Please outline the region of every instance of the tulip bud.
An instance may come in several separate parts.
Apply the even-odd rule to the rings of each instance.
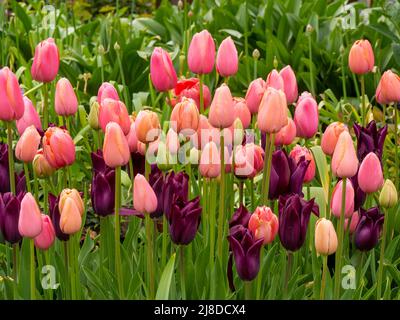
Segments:
[[[263,239],[263,244],[265,245],[273,242],[277,233],[279,228],[279,224],[277,216],[275,215],[269,207],[264,206],[260,207],[257,207],[255,211],[251,216],[248,225],[249,230],[251,231],[256,239]]]
[[[245,99],[241,98],[233,98],[234,108],[234,117],[235,119],[239,118],[242,122],[242,126],[244,129],[248,128],[251,122],[251,115],[250,111],[247,106],[246,103]]]
[[[141,110],[138,114],[135,121],[135,125],[136,135],[139,141],[146,144],[154,141],[158,139],[160,132],[160,123],[158,117],[156,113],[148,110]]]
[[[21,202],[20,212],[18,225],[18,229],[21,236],[26,237],[33,239],[41,233],[42,229],[42,222],[41,213],[36,201],[30,192],[26,193]]]
[[[198,74],[207,74],[212,72],[214,66],[215,54],[215,44],[213,39],[211,35],[207,30],[204,30],[199,33],[196,33],[193,37],[189,46],[188,53],[188,65],[191,72]]]
[[[84,212],[84,204],[79,192],[75,189],[71,189],[67,188],[61,192],[59,200],[59,210],[62,212],[67,199],[70,198],[74,201],[76,206],[79,211],[80,215],[83,216]]]
[[[294,140],[296,136],[296,126],[294,122],[291,118],[288,118],[288,123],[277,132],[275,136],[275,140],[274,142],[275,146],[286,145],[290,145]]]
[[[258,127],[261,131],[269,134],[272,133],[276,133],[282,128],[288,124],[288,111],[285,94],[281,90],[277,90],[271,87],[269,87],[264,94],[260,104],[257,121]]]
[[[138,148],[138,140],[136,134],[135,123],[133,120],[131,123],[130,130],[127,136],[126,137],[128,144],[130,152],[131,153],[137,152]]]
[[[274,69],[269,73],[267,77],[265,86],[267,88],[271,87],[277,90],[284,90],[284,83],[283,79],[276,69]]]
[[[194,100],[189,98],[183,97],[181,101],[177,104],[175,106],[172,111],[170,119],[171,123],[171,128],[178,133],[182,131],[187,133],[190,135],[194,133],[197,129],[199,124],[199,112]]]
[[[32,162],[38,150],[41,139],[41,137],[38,132],[34,125],[29,126],[21,136],[17,143],[15,153],[17,159],[26,163]]]
[[[357,40],[353,45],[351,49],[350,48],[348,63],[349,61],[349,67],[352,72],[356,74],[364,74],[369,72],[373,70],[374,64],[374,55],[372,47],[368,40]]]
[[[94,103],[90,103],[90,111],[88,117],[88,122],[90,127],[95,130],[99,130],[100,129],[99,116],[99,110],[100,106],[98,102],[96,101],[92,102]]]
[[[385,208],[390,208],[394,207],[397,203],[398,199],[398,196],[396,188],[391,180],[387,179],[386,179],[382,189],[380,193],[379,200],[380,205]]]
[[[260,51],[258,49],[254,49],[252,55],[252,57],[256,60],[258,60],[260,57]]]
[[[69,80],[65,78],[60,78],[57,82],[55,93],[55,110],[58,115],[63,116],[68,116],[73,115],[77,112],[78,108],[78,101],[76,95],[72,86]]]
[[[156,90],[160,92],[165,92],[174,88],[177,82],[177,76],[174,68],[172,62],[171,58],[168,53],[160,47],[156,47],[153,51],[150,61],[150,74],[151,80]]]
[[[330,124],[329,124],[324,133],[321,140],[321,147],[323,151],[326,155],[333,155],[336,145],[340,135],[343,131],[347,131],[348,133],[348,129],[346,125],[340,122],[334,122]]]
[[[161,141],[158,145],[157,152],[156,160],[157,166],[161,171],[167,171],[172,168],[172,165],[170,164],[170,160],[173,156],[171,155],[167,149],[166,143],[165,143]]]
[[[288,104],[294,103],[296,100],[298,96],[298,89],[297,84],[296,77],[293,70],[292,69],[289,65],[285,67],[279,72],[279,74],[283,80],[284,86],[284,90]]]
[[[314,136],[318,129],[318,123],[319,119],[318,112],[318,106],[315,100],[308,92],[304,92],[299,99],[295,109],[294,120],[296,127],[297,137],[310,138]]]
[[[383,176],[382,167],[379,159],[374,152],[370,152],[364,159],[361,163],[358,172],[358,183],[362,191],[368,193],[372,193],[378,190],[382,187],[384,181]]]
[[[210,124],[216,128],[226,128],[232,125],[235,119],[234,114],[233,99],[229,88],[226,84],[222,84],[219,88],[216,89],[210,108],[209,116],[209,120]]]
[[[110,167],[114,168],[125,165],[129,162],[130,154],[128,142],[119,125],[115,122],[111,122],[107,124],[105,136],[103,146],[103,151],[105,163]]]
[[[119,101],[119,96],[117,91],[114,86],[111,83],[107,82],[103,82],[98,91],[97,98],[97,102],[98,100],[99,104],[102,104],[103,100],[107,98],[108,98]]]
[[[378,86],[376,90],[376,99],[378,103],[383,104],[388,104],[398,102],[400,102],[400,77],[396,74],[389,70],[384,72],[379,82]]]
[[[41,214],[42,224],[42,229],[41,233],[34,238],[34,243],[35,247],[40,249],[42,250],[46,250],[51,247],[54,242],[55,238],[55,231],[51,220],[49,216],[44,214]]]
[[[296,164],[298,164],[301,160],[303,158],[307,161],[309,161],[309,166],[308,164],[307,170],[304,177],[303,182],[306,183],[310,182],[314,179],[316,170],[316,165],[311,151],[305,147],[299,146],[301,145],[296,145],[292,150],[289,155],[291,158],[295,160]]]
[[[30,99],[26,97],[23,97],[24,108],[24,112],[22,117],[16,121],[16,124],[19,135],[21,136],[25,130],[27,128],[32,125],[34,125],[40,132],[42,129],[42,127],[39,116],[37,112]]]
[[[144,176],[140,174],[136,174],[134,181],[134,190],[133,195],[134,209],[142,213],[153,213],[157,208],[157,197],[154,191]]]
[[[203,149],[201,153],[200,164],[199,166],[200,174],[205,177],[211,178],[215,178],[219,176],[221,169],[221,163],[220,154],[218,149],[215,143],[212,141],[206,144]]]
[[[53,168],[58,169],[72,164],[75,160],[75,146],[73,141],[67,130],[62,129],[57,127],[49,127],[46,131],[42,142],[43,148],[43,152],[46,159]]]
[[[245,98],[247,106],[251,113],[251,114],[255,114],[258,113],[259,107],[265,91],[265,82],[262,78],[258,78],[258,79],[253,80],[250,84],[246,93],[246,97]]]
[[[200,155],[200,151],[196,148],[192,147],[194,148],[191,148],[189,156],[189,160],[190,164],[194,165],[198,165],[199,163]]]
[[[338,182],[333,191],[331,201],[331,208],[332,212],[335,217],[340,218],[341,214],[342,203],[343,185],[343,180]],[[350,218],[354,211],[354,189],[350,180],[348,178],[346,183],[345,200],[345,208],[344,212],[345,218]]]
[[[350,135],[347,131],[343,131],[340,135],[336,144],[333,155],[331,165],[333,174],[338,177],[344,178],[347,177],[349,178],[354,176],[357,172],[358,168],[358,161],[355,150],[353,142]]]
[[[59,52],[57,47],[53,38],[49,38],[36,45],[35,52],[31,69],[32,78],[37,81],[46,83],[52,81],[56,78],[59,68]]]
[[[232,76],[236,74],[238,70],[238,56],[236,48],[234,43],[231,37],[226,37],[221,43],[218,50],[216,60],[216,68],[218,73],[223,77],[227,77]]]
[[[166,146],[168,151],[172,154],[177,154],[180,146],[179,139],[178,135],[177,135],[176,131],[171,128],[170,128],[167,133],[166,140]]]
[[[233,142],[235,146],[240,145],[242,144],[244,136],[244,133],[242,121],[238,118],[237,117],[232,126],[233,128]]]
[[[7,121],[19,120],[23,116],[24,112],[24,103],[23,99],[17,78],[13,72],[7,67],[3,67],[5,68],[0,69],[0,120]]]
[[[70,235],[74,234],[79,231],[80,231],[82,223],[82,218],[80,210],[77,206],[77,202],[71,197],[67,197],[63,203],[63,209],[60,208],[60,223],[59,221],[61,231],[65,234]]]
[[[336,250],[338,245],[338,241],[335,229],[331,221],[324,218],[320,218],[316,223],[315,228],[315,244],[316,252],[321,255],[328,255],[333,254]]]
[[[55,169],[49,163],[45,157],[43,153],[43,149],[39,149],[36,154],[33,160],[32,164],[35,175],[39,178],[43,178],[51,176],[54,173]]]

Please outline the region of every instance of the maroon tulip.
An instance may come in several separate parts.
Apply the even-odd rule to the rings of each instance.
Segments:
[[[368,251],[374,248],[378,242],[381,232],[384,221],[384,215],[380,211],[378,207],[374,207],[367,210],[360,208],[360,219],[354,234],[354,241],[356,248],[362,251]]]
[[[3,236],[6,241],[13,244],[19,242],[22,238],[19,232],[18,227],[19,218],[20,210],[20,206],[24,193],[22,192],[15,196],[10,192],[0,194],[0,228]]]

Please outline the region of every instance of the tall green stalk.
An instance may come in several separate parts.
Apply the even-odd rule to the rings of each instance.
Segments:
[[[266,136],[265,155],[263,174],[262,186],[261,203],[263,205],[267,205],[269,190],[269,184],[271,168],[271,163],[272,155],[274,144],[275,137],[274,134],[269,135],[268,133]]]
[[[220,180],[220,199],[219,204],[218,229],[217,248],[218,256],[222,258],[222,252],[223,236],[225,220],[225,161],[225,157],[224,152],[225,154],[224,139],[224,134],[221,130],[220,141],[220,159],[221,163]]]
[[[123,275],[121,265],[120,241],[120,217],[119,217],[121,197],[121,167],[119,166],[115,168],[115,227],[115,232],[114,236],[115,246],[115,269],[117,277],[120,300],[124,298],[123,285]]]
[[[365,126],[366,124],[366,118],[367,118],[365,100],[365,82],[364,75],[362,75],[360,76],[361,90],[361,107],[362,125]]]
[[[346,188],[347,178],[342,178],[342,196],[341,211],[338,229],[338,247],[335,256],[335,269],[334,284],[335,282],[334,291],[334,298],[339,300],[340,296],[341,276],[342,263],[343,249],[344,227],[344,220],[346,200]]]
[[[35,280],[35,257],[34,240],[32,239],[29,240],[30,246],[30,296],[31,300],[35,300],[36,299],[35,295],[36,291]]]
[[[8,121],[10,122],[6,122],[7,130],[7,134],[8,152],[9,172],[10,188],[11,192],[15,195],[16,191],[15,182],[15,176],[14,171],[15,173],[14,166],[14,161],[12,143],[12,122]]]
[[[46,130],[48,126],[48,121],[49,117],[48,112],[49,112],[48,107],[48,90],[49,90],[47,82],[46,84],[45,82],[42,88],[43,98],[43,129]]]
[[[184,301],[186,298],[185,277],[185,266],[184,257],[185,253],[184,250],[185,248],[182,244],[179,248],[180,256],[179,267],[180,277],[181,293],[181,297]]]
[[[201,74],[198,75],[199,81],[199,87],[200,109],[200,114],[203,114],[204,112],[204,104],[203,87],[203,75]]]
[[[380,252],[380,259],[378,271],[377,284],[377,299],[379,300],[381,299],[382,287],[383,274],[384,266],[384,258],[386,242],[387,232],[388,218],[387,211],[385,208],[385,215],[383,228],[381,245]]]

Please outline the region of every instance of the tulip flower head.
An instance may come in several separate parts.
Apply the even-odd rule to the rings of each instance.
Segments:
[[[316,166],[312,152],[308,149],[299,145],[296,145],[292,150],[288,156],[295,160],[296,164],[303,158],[307,161],[309,161],[309,164],[305,173],[303,182],[304,181],[306,183],[310,182],[314,179],[316,170]]]
[[[153,84],[157,91],[161,92],[165,92],[174,88],[177,82],[177,76],[174,68],[172,62],[170,55],[163,49],[159,47],[154,48],[154,49],[150,59],[150,76]]]
[[[292,68],[289,65],[280,70],[279,74],[283,80],[284,86],[284,90],[288,104],[291,104],[295,102],[298,96],[298,89],[296,77],[294,72]]]
[[[43,153],[43,149],[39,149],[34,157],[32,164],[32,166],[36,176],[40,178],[43,178],[51,176],[54,173],[56,169],[51,166],[47,160]]]
[[[237,177],[242,178],[254,178],[262,170],[264,163],[264,152],[261,147],[252,143],[244,145],[244,146],[240,145],[235,148],[234,157],[235,160],[234,165],[234,172]]]
[[[237,73],[238,69],[238,54],[234,43],[231,37],[226,37],[221,43],[218,50],[216,60],[216,67],[217,71],[222,77],[226,77],[233,76]]]
[[[375,121],[371,121],[365,128],[355,123],[353,127],[357,138],[357,156],[360,162],[371,152],[373,152],[377,155],[379,159],[382,159],[384,144],[388,129],[387,125],[379,129],[378,129]]]
[[[370,152],[362,161],[358,171],[358,183],[362,191],[368,193],[372,193],[378,191],[382,186],[384,181],[382,168],[380,160],[374,152]]]
[[[259,129],[263,132],[270,134],[271,133],[277,133],[281,129],[288,124],[288,111],[286,99],[284,92],[281,90],[277,90],[269,86],[267,90],[266,90],[260,103],[257,120],[257,124]]]
[[[384,72],[380,80],[375,94],[377,102],[381,104],[389,104],[393,103],[400,102],[400,77],[396,74],[389,70]]]
[[[83,216],[84,212],[84,204],[80,194],[77,189],[71,189],[67,188],[63,190],[62,191],[59,198],[59,204],[58,202],[60,212],[63,212],[65,203],[67,199],[71,199],[74,201],[75,205],[78,210],[80,214],[80,216]]]
[[[387,179],[386,179],[379,196],[379,203],[382,207],[387,208],[391,208],[395,206],[397,204],[398,200],[398,194],[396,188],[391,180]]]
[[[2,235],[4,240],[12,244],[17,243],[22,239],[21,235],[18,228],[20,212],[21,202],[24,195],[22,191],[16,196],[9,192],[4,193],[0,193],[0,227]]]
[[[237,225],[242,225],[242,226],[247,228],[248,226],[249,221],[252,215],[242,203],[239,208],[236,210],[232,216],[231,220],[229,222],[229,228],[232,228]]]
[[[338,245],[338,241],[335,229],[331,221],[324,218],[320,218],[316,223],[315,228],[315,244],[316,252],[321,255],[328,255],[333,254],[336,250]]]
[[[42,132],[42,127],[39,116],[32,102],[29,98],[25,97],[23,97],[24,107],[24,112],[22,117],[16,121],[16,124],[18,132],[20,136],[22,135],[26,128],[31,127],[29,126],[34,125],[38,131]]]
[[[158,139],[160,132],[160,124],[157,113],[147,110],[141,110],[138,114],[135,121],[135,125],[136,135],[139,141],[145,144],[152,142]]]
[[[19,120],[23,116],[25,108],[22,94],[19,85],[17,78],[13,72],[7,67],[3,67],[5,68],[0,69],[0,120],[7,121]]]
[[[284,91],[284,81],[282,77],[277,70],[273,69],[268,75],[266,80],[265,87],[267,88],[271,87],[277,90],[281,90]]]
[[[203,149],[201,155],[199,169],[201,175],[208,178],[215,178],[219,176],[221,169],[221,163],[220,154],[218,149],[215,143],[212,141],[207,143]]]
[[[129,162],[130,153],[129,148],[128,142],[119,125],[115,122],[111,122],[107,124],[105,136],[103,146],[103,153],[105,162],[109,167],[114,168],[125,165]]]
[[[62,209],[61,206],[61,195],[60,197],[59,206],[60,214],[60,218],[59,223],[61,231],[66,234],[69,235],[75,234],[76,232],[80,231],[82,223],[82,217],[80,208],[78,207],[76,199],[72,197],[65,197],[65,199],[62,203]]]
[[[323,152],[327,155],[328,155],[332,156],[336,146],[338,140],[340,135],[343,131],[347,131],[348,133],[348,129],[346,125],[340,122],[334,122],[330,124],[329,124],[327,128],[326,128],[321,140],[321,147]]]
[[[250,111],[247,106],[246,101],[242,98],[233,98],[234,104],[234,115],[235,119],[239,118],[241,122],[244,129],[249,127],[249,126],[251,122],[251,115]]]
[[[263,239],[263,244],[265,245],[271,243],[274,239],[278,231],[279,224],[277,216],[275,215],[269,207],[264,206],[262,207],[257,207],[253,214],[252,214],[248,224],[248,227],[256,239]]]
[[[342,178],[348,178],[353,177],[357,173],[358,167],[358,161],[355,150],[353,142],[350,135],[347,131],[343,131],[340,135],[333,154],[331,165],[332,171],[335,176]]]
[[[216,128],[227,128],[231,126],[235,120],[233,99],[229,88],[226,84],[222,84],[219,88],[216,89],[210,108],[209,115],[209,121],[212,126]]]
[[[42,222],[41,213],[37,203],[35,199],[32,194],[28,192],[24,196],[21,201],[19,218],[18,225],[18,229],[21,236],[33,239],[41,233],[42,229]]]
[[[251,114],[255,114],[258,113],[259,107],[265,91],[266,86],[265,81],[261,78],[259,78],[254,80],[250,83],[245,98],[247,106],[251,113]]]
[[[76,95],[72,86],[70,82],[67,78],[62,78],[57,81],[55,96],[55,110],[58,115],[63,116],[69,116],[73,115],[77,112],[78,108],[78,101]]]
[[[294,122],[291,118],[288,118],[288,123],[277,132],[275,136],[275,140],[274,142],[275,146],[288,145],[292,144],[296,136],[296,126]]]
[[[318,106],[316,100],[307,92],[303,92],[299,99],[295,109],[294,120],[296,127],[297,136],[305,138],[312,138],[316,133],[318,129],[319,116],[318,115]]]
[[[335,187],[332,193],[331,204],[331,209],[332,213],[335,217],[340,218],[341,214],[342,203],[343,183],[341,179]],[[346,182],[345,199],[345,207],[344,214],[345,218],[350,218],[354,211],[354,189],[351,182],[348,178]]]
[[[347,230],[347,228],[349,228],[349,232],[351,235],[354,234],[355,231],[359,221],[360,217],[358,209],[352,214],[351,218],[345,219],[345,223],[344,228],[346,232]]]
[[[188,49],[188,65],[191,72],[198,74],[206,74],[211,73],[214,67],[215,55],[215,44],[213,39],[211,35],[207,30],[204,30],[195,34],[192,39]]]
[[[171,126],[177,133],[181,132],[184,134],[190,135],[197,131],[199,123],[199,112],[194,100],[187,98],[182,98],[181,102],[177,103],[173,109],[171,115],[170,122],[171,120]]]
[[[68,131],[57,127],[49,127],[46,131],[44,135],[42,143],[43,147],[43,152],[45,157],[48,162],[53,168],[58,169],[72,164],[75,160],[75,146],[73,141]]]
[[[51,220],[49,216],[44,214],[41,214],[42,222],[42,229],[41,233],[34,238],[34,243],[35,247],[40,249],[42,250],[46,250],[50,248],[54,242],[55,238],[55,231]]]
[[[33,161],[35,156],[37,153],[41,139],[41,137],[38,132],[35,126],[31,124],[31,126],[27,128],[21,136],[17,143],[16,148],[15,154],[17,159],[26,163],[29,163]]]
[[[97,100],[101,106],[102,102],[103,104],[104,99],[108,98],[110,99],[120,101],[118,93],[114,86],[110,83],[108,82],[104,82],[99,88],[97,96]]]
[[[142,174],[136,174],[134,181],[134,190],[133,195],[134,209],[142,213],[153,213],[157,208],[157,197],[154,191],[148,182]]]
[[[372,47],[368,40],[357,40],[350,49],[348,61],[350,70],[356,74],[364,74],[372,71],[374,64],[374,55]]]
[[[361,251],[368,251],[374,248],[378,242],[381,232],[384,221],[384,215],[380,211],[378,207],[374,207],[367,210],[367,211],[361,208],[360,211],[360,220],[355,231],[354,236],[354,242],[357,249]]]
[[[99,112],[99,123],[104,133],[106,131],[106,127],[108,123],[113,122],[117,123],[121,128],[124,134],[125,135],[129,134],[131,122],[127,109],[124,103],[120,101],[111,99],[109,98],[105,98],[100,105]]]
[[[59,52],[56,44],[53,38],[49,38],[36,45],[35,52],[31,69],[32,78],[37,81],[47,83],[52,81],[55,79],[59,69]]]
[[[198,78],[192,78],[186,79],[178,80],[176,85],[174,89],[174,94],[177,98],[170,103],[174,106],[177,103],[181,101],[183,97],[189,98],[194,100],[198,109],[200,110],[200,86]],[[211,94],[209,89],[207,85],[203,84],[203,100],[204,108],[210,107],[211,99]]]

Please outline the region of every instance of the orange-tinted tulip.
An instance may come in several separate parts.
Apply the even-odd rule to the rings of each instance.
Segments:
[[[36,154],[34,158],[32,163],[33,169],[37,177],[42,178],[51,176],[55,171],[56,169],[52,167],[48,161],[47,160],[43,153],[43,149],[39,149]]]
[[[81,216],[83,216],[84,212],[84,204],[79,192],[75,189],[71,189],[67,188],[61,192],[59,200],[59,210],[63,212],[64,205],[66,202],[67,198],[71,198],[75,203],[75,204],[78,209]]]
[[[103,147],[104,162],[110,167],[114,168],[125,165],[129,162],[130,152],[128,142],[119,125],[115,122],[111,122],[107,124]]]
[[[364,74],[372,71],[374,64],[374,55],[372,47],[368,40],[357,40],[353,45],[349,53],[349,67],[352,72],[356,74]]]
[[[223,84],[218,88],[216,90],[210,107],[209,116],[209,121],[212,126],[216,128],[226,128],[232,125],[235,119],[234,115],[233,100],[229,87],[225,84]]]
[[[7,121],[11,121],[20,119],[24,113],[24,104],[22,95],[17,78],[13,72],[7,67],[5,67],[0,70],[0,120]]]
[[[338,245],[338,241],[335,229],[331,221],[324,218],[320,218],[316,223],[315,228],[315,244],[316,252],[321,255],[328,255],[333,254],[336,250]]]
[[[353,142],[350,135],[348,131],[343,131],[340,135],[336,144],[333,155],[331,164],[332,172],[336,177],[347,178],[353,177],[357,173],[358,165],[358,161],[356,153]]]
[[[264,94],[260,104],[257,121],[258,128],[262,131],[266,133],[277,133],[282,128],[288,124],[288,111],[285,94],[282,90],[277,90],[271,87],[269,87]]]
[[[71,235],[76,233],[76,232],[80,231],[82,223],[82,219],[79,208],[78,208],[75,200],[71,197],[67,197],[63,205],[63,210],[60,209],[60,221],[59,223],[61,231],[65,234]]]
[[[279,228],[279,224],[277,216],[275,215],[269,207],[263,206],[261,207],[257,207],[253,214],[252,214],[248,223],[248,227],[256,239],[263,239],[264,245],[271,243],[274,239],[277,233]]]
[[[199,112],[196,104],[193,99],[183,97],[181,102],[177,103],[173,109],[171,115],[170,122],[171,120],[171,127],[178,133],[182,131],[187,134],[190,135],[197,131],[199,123]]]
[[[75,146],[73,141],[68,131],[57,127],[49,127],[46,131],[42,142],[44,155],[49,163],[52,167],[58,169],[72,164],[75,160]]]
[[[296,126],[294,122],[291,118],[288,118],[288,123],[277,132],[275,136],[275,143],[274,141],[275,146],[286,145],[290,145],[294,140],[296,136]]]
[[[146,144],[154,141],[158,139],[160,132],[160,124],[158,116],[156,113],[148,110],[141,110],[138,114],[135,121],[135,125],[136,135],[139,141]]]
[[[129,132],[131,123],[127,109],[124,103],[120,101],[108,98],[105,98],[100,105],[99,112],[99,122],[102,129],[105,132],[107,124],[111,122],[117,123],[121,128],[124,134],[127,135]]]
[[[38,150],[41,139],[41,137],[38,132],[34,125],[32,125],[26,129],[18,141],[16,147],[15,154],[17,159],[26,163],[32,162]]]
[[[326,155],[333,155],[336,145],[340,135],[343,131],[347,131],[348,133],[348,129],[346,125],[340,122],[334,122],[330,124],[329,124],[327,128],[326,128],[321,140],[321,147],[323,151]]]
[[[378,86],[376,90],[376,99],[378,103],[383,104],[388,104],[398,102],[400,102],[400,77],[396,74],[389,70],[385,71],[380,80]]]

